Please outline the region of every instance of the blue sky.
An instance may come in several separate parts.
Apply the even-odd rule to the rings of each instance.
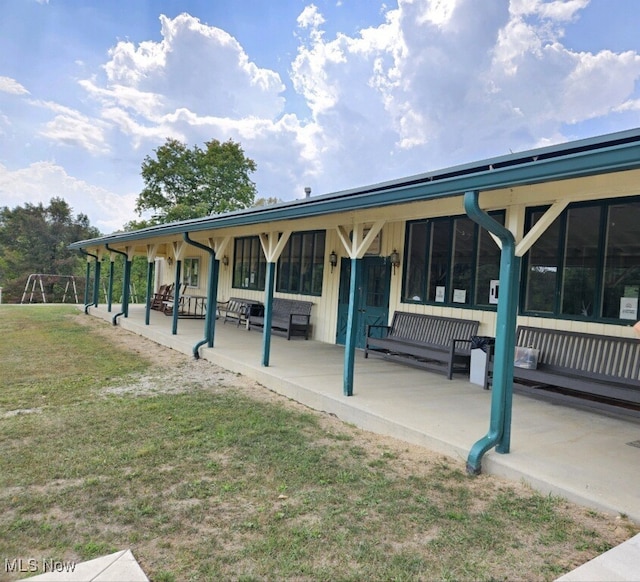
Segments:
[[[140,165],[169,136],[195,146],[209,139],[236,140],[258,165],[254,178],[260,196],[289,200],[303,196],[306,185],[319,194],[383,181],[516,151],[640,126],[640,6],[636,0],[320,0],[236,0],[230,3],[206,0],[0,0],[0,206],[13,207],[61,196],[106,234],[135,218],[135,199],[142,188]]]

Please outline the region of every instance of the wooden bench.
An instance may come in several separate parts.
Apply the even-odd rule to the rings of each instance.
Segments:
[[[471,351],[471,337],[477,334],[479,322],[477,321],[395,311],[391,326],[377,325],[368,325],[364,355],[367,359],[370,352],[378,353],[432,370],[444,372],[450,380],[454,371],[469,371]],[[378,330],[382,331],[382,337],[376,337]]]
[[[274,298],[272,303],[271,326],[272,333],[286,336],[288,341],[292,336],[299,335],[304,336],[305,340],[309,338],[310,324],[310,316],[313,303],[311,302],[279,298]],[[264,316],[251,314],[249,317],[249,329],[264,329]]]
[[[514,367],[514,381],[531,385],[522,391],[531,393],[540,388],[553,387],[565,389],[565,395],[570,394],[640,405],[640,340],[633,338],[618,337],[539,328],[523,326],[518,326],[516,334],[516,345],[539,349],[538,367],[534,369]],[[485,384],[487,388],[491,382],[493,362],[488,358],[489,362]],[[547,397],[553,398],[552,393],[545,390]]]
[[[241,298],[231,297],[227,302],[218,302],[217,305],[218,315],[223,318],[223,322],[225,325],[227,321],[235,321],[238,327],[241,324],[247,325],[249,314],[254,307],[257,306],[262,307],[261,303],[257,301]]]

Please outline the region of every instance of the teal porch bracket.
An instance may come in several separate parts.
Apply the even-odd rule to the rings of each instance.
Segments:
[[[502,243],[499,283],[500,294],[497,308],[495,353],[493,372],[493,384],[491,398],[490,424],[488,433],[473,445],[467,458],[467,471],[471,474],[480,474],[482,456],[495,445],[497,453],[508,453],[510,448],[515,332],[517,317],[520,265],[520,261],[515,252],[515,240],[513,234],[506,228],[493,219],[479,207],[479,191],[469,191],[464,194],[464,205],[467,215],[475,222],[498,237]]]
[[[216,317],[216,307],[219,276],[219,262],[216,258],[215,250],[191,239],[186,231],[183,235],[184,241],[189,244],[205,251],[209,254],[209,271],[207,291],[205,322],[205,337],[193,346],[193,355],[195,359],[200,359],[199,348],[205,344],[210,348],[213,348],[214,344]]]
[[[357,331],[356,327],[358,304],[358,289],[360,285],[362,260],[355,258],[351,259],[350,283],[348,312],[345,345],[344,369],[343,382],[343,392],[344,396],[352,396],[354,384],[355,348],[357,341]]]
[[[151,298],[153,282],[154,267],[154,263],[150,261],[147,261],[146,293],[145,310],[145,325],[150,325],[150,317],[152,297]]]
[[[111,248],[106,243],[105,247],[107,251],[122,255],[124,258],[124,265],[122,289],[122,304],[121,311],[113,316],[112,320],[113,326],[117,325],[117,319],[121,316],[128,318],[130,292],[131,267],[133,262],[129,260],[128,253]]]
[[[269,367],[271,338],[271,331],[272,313],[276,262],[267,262],[266,269],[265,292],[264,321],[262,349],[262,366]]]
[[[182,260],[176,260],[174,286],[174,291],[172,315],[172,335],[176,335],[178,330],[179,306],[180,299],[181,279],[181,272]]]

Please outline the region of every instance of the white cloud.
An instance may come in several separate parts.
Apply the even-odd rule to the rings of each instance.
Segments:
[[[72,147],[79,147],[94,155],[108,153],[110,149],[106,141],[105,124],[78,111],[54,102],[35,100],[29,102],[35,106],[52,111],[56,114],[54,118],[47,122],[40,130],[40,135],[53,141]]]
[[[22,95],[29,94],[29,91],[27,89],[14,79],[4,76],[0,76],[0,92],[17,95]]]
[[[42,161],[31,164],[27,167],[12,171],[0,163],[0,197],[5,205],[10,207],[24,205],[27,201],[33,204],[42,203],[46,205],[52,198],[57,196],[65,199],[76,214],[90,214],[92,224],[104,232],[110,232],[120,228],[134,216],[135,194],[118,195],[111,191],[93,185],[69,175],[64,168],[54,163]],[[94,216],[100,217],[96,222]],[[93,209],[89,213],[88,208]]]
[[[56,143],[79,147],[95,160],[107,153],[111,163],[124,163],[136,178],[143,157],[170,136],[194,145],[213,138],[239,140],[246,154],[257,162],[256,180],[259,196],[300,197],[306,184],[319,193],[375,182],[520,149],[566,140],[567,126],[617,113],[639,119],[640,56],[635,52],[575,52],[563,44],[565,29],[575,23],[589,0],[544,1],[398,0],[397,9],[383,8],[384,23],[349,34],[339,33],[330,39],[324,30],[325,18],[314,3],[301,10],[297,20],[298,51],[290,62],[288,79],[310,118],[297,114],[285,100],[285,85],[279,73],[259,66],[232,35],[187,14],[159,18],[161,41],[117,42],[101,70],[78,81],[84,95],[82,111],[48,101],[24,100],[53,115],[39,126],[40,135]],[[87,183],[79,181],[86,195],[77,208],[98,207],[103,229],[106,221],[118,228],[133,218],[135,195],[116,196],[107,187],[93,191]],[[62,167],[33,165],[23,171],[32,176],[38,172],[75,190],[61,178]],[[24,96],[28,91],[15,80],[0,76],[0,92]],[[109,195],[118,207],[109,207]],[[118,176],[126,174],[119,165]]]
[[[110,52],[110,61],[103,66],[106,73],[106,88],[97,88],[95,80],[85,80],[82,85],[103,100],[108,99],[116,106],[153,120],[182,108],[191,110],[200,115],[212,115],[234,119],[242,119],[247,117],[274,118],[282,113],[284,105],[282,80],[276,72],[256,66],[233,37],[221,29],[203,24],[198,19],[187,14],[182,14],[173,19],[160,16],[162,42],[145,41],[136,46],[130,42],[120,41]]]

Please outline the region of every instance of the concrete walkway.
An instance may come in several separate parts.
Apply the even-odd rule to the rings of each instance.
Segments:
[[[272,338],[270,367],[261,366],[262,334],[217,321],[214,349],[200,348],[201,357],[225,368],[247,376],[275,391],[315,409],[330,413],[361,428],[417,444],[465,462],[471,446],[488,432],[491,394],[459,375],[449,382],[444,376],[375,358],[365,360],[359,352],[356,358],[353,397],[342,395],[344,347],[299,339]],[[542,492],[559,495],[579,504],[612,514],[623,514],[640,524],[640,422],[549,403],[515,394],[513,404],[511,452],[505,455],[490,451],[483,458],[482,471],[525,483]],[[177,336],[171,334],[172,318],[153,311],[150,325],[144,325],[144,307],[131,305],[128,318],[117,318],[121,327],[187,354],[191,354],[193,346],[203,338],[204,321],[200,320],[179,320]],[[634,560],[635,580],[640,580],[640,552],[637,544],[630,546]],[[108,314],[105,306],[89,309],[90,314],[110,320],[119,308]]]
[[[138,564],[130,550],[124,550],[112,554],[77,564],[50,564],[51,571],[29,578],[30,581],[49,582],[149,582],[148,578]]]

